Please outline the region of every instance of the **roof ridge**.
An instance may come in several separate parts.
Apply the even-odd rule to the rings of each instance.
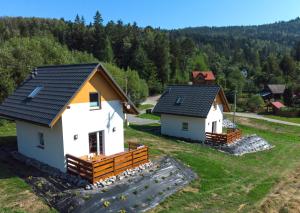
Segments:
[[[166,87],[169,87],[179,86],[194,87],[221,87],[220,85],[216,84],[191,84],[193,85],[185,84],[171,84]]]
[[[71,67],[78,66],[76,67],[87,66],[95,66],[99,65],[99,62],[94,62],[96,63],[87,63],[71,64],[66,64],[50,65],[38,66],[36,67],[37,69],[42,68],[52,68],[67,67]]]

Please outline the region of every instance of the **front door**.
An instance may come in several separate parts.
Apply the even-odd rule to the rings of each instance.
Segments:
[[[89,133],[89,152],[91,153],[104,154],[104,150],[103,131],[99,131],[97,132]]]
[[[212,124],[212,133],[216,133],[217,131],[217,121],[213,121]]]

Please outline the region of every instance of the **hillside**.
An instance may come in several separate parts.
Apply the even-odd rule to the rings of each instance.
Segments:
[[[246,39],[247,38],[264,40],[276,42],[282,45],[286,45],[292,47],[296,42],[300,40],[300,17],[289,21],[283,21],[270,24],[259,25],[247,26],[239,26],[217,27],[192,27],[181,29],[176,30],[172,30],[171,33],[177,35],[182,35],[193,38],[196,40],[202,37],[218,37]]]
[[[110,21],[105,25],[100,13],[96,12],[93,23],[85,23],[84,17],[76,16],[74,21],[67,21],[63,19],[30,18],[14,17],[0,17],[0,39],[2,46],[2,55],[8,50],[2,45],[15,37],[25,38],[50,37],[71,51],[85,52],[92,55],[97,60],[113,64],[123,69],[123,71],[132,70],[138,73],[138,77],[142,79],[147,83],[150,94],[161,93],[167,84],[186,83],[190,80],[190,71],[211,69],[217,76],[217,83],[223,86],[227,95],[231,95],[233,90],[237,90],[240,94],[245,93],[249,95],[257,94],[266,83],[282,83],[287,84],[294,90],[299,90],[300,74],[300,18],[285,22],[281,22],[256,26],[206,27],[187,28],[169,31],[150,27],[142,28],[135,23],[127,24],[120,21],[116,22]],[[14,57],[14,60],[26,60],[17,53],[12,56],[4,57],[0,60],[0,68],[7,70],[6,66],[11,62],[10,57]],[[140,102],[148,91],[140,91],[143,95],[132,94]],[[20,69],[29,71],[32,65],[24,62]],[[23,73],[14,86],[18,84],[27,73]],[[247,77],[241,75],[241,70],[247,70]],[[6,88],[6,82],[0,82],[0,87]],[[46,57],[43,63],[47,64],[51,63]],[[11,76],[12,80],[17,77]]]

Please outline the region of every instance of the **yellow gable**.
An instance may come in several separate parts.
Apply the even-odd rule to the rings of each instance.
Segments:
[[[86,83],[81,89],[75,96],[71,102],[70,104],[81,103],[85,103],[89,102],[89,93],[92,92],[97,92],[102,95],[101,96],[101,101],[121,100],[121,98],[107,81],[103,75],[101,71],[97,71],[94,76],[88,81]]]

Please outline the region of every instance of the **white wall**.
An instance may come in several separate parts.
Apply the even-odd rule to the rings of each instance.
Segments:
[[[161,133],[164,135],[174,136],[176,137],[199,141],[204,141],[206,132],[212,132],[212,122],[217,120],[217,130],[216,128],[217,133],[222,133],[223,113],[223,106],[218,104],[216,109],[212,106],[208,114],[207,118],[201,118],[185,116],[174,115],[164,114],[161,115]],[[182,130],[182,123],[187,121],[189,127],[188,131]]]
[[[217,122],[217,126],[216,133],[222,133],[223,115],[223,106],[220,104],[218,104],[216,109],[215,110],[213,105],[210,110],[206,119],[205,126],[205,131],[208,132],[212,132],[212,122],[215,121]]]
[[[201,118],[174,115],[162,114],[161,117],[161,132],[163,135],[167,135],[172,136],[183,138],[200,141],[204,141],[205,139],[205,131],[204,133],[205,125],[205,119]],[[184,122],[188,122],[188,131],[186,131],[182,130],[182,123]]]
[[[89,139],[88,134],[94,132],[104,130],[104,155],[110,155],[124,151],[124,143],[123,120],[124,119],[123,108],[119,100],[115,100],[113,101],[101,101],[101,109],[94,110],[90,110],[89,103],[83,103],[71,104],[69,109],[66,109],[62,116],[63,135],[64,143],[64,154],[69,154],[80,157],[89,154]],[[78,135],[78,139],[74,141],[74,135]],[[116,131],[114,132],[112,131],[115,126]]]
[[[61,170],[61,171],[65,171],[64,156],[63,146],[62,127],[62,123],[60,119],[53,128],[44,127],[25,122],[20,121],[16,121],[17,135],[18,147],[18,151],[24,155],[33,158],[49,165],[57,168]],[[39,132],[44,133],[44,143],[45,141],[44,149],[38,148],[39,142]]]

